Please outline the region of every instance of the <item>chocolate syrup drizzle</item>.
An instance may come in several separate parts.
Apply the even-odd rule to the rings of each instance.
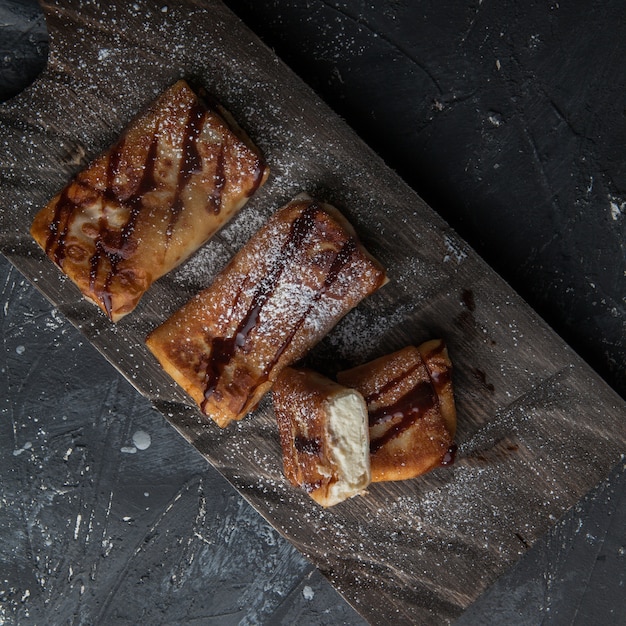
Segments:
[[[315,224],[315,217],[320,207],[315,203],[310,203],[292,224],[290,233],[278,257],[277,261],[272,267],[267,277],[262,280],[252,299],[249,309],[240,322],[232,336],[227,338],[212,338],[211,348],[206,367],[204,398],[201,407],[204,413],[209,398],[214,394],[224,369],[233,357],[236,351],[245,347],[250,333],[257,325],[260,312],[275,290],[284,269]],[[357,245],[351,238],[339,251],[329,269],[323,284],[313,297],[305,311],[269,361],[249,392],[249,398],[258,387],[268,380],[271,372],[306,321],[312,309],[337,279],[341,270],[349,260]]]
[[[400,419],[397,423],[392,425],[381,435],[370,441],[370,452],[373,454],[391,440],[404,432],[411,427],[417,418],[423,417],[426,412],[434,407],[437,401],[432,384],[428,380],[420,383],[394,403],[369,412],[369,423],[371,427],[391,421],[395,419]]]
[[[374,392],[368,395],[365,399],[366,403],[368,406],[378,401],[383,396],[390,391],[415,372],[422,366],[422,360],[403,372],[395,378],[388,381]]]
[[[65,257],[65,240],[69,226],[69,218],[74,207],[74,203],[69,196],[69,189],[65,188],[61,194],[55,207],[54,215],[49,226],[49,233],[46,241],[45,252],[61,268]]]
[[[201,407],[204,412],[208,400],[215,391],[223,370],[233,357],[236,349],[244,346],[252,329],[256,326],[261,309],[273,292],[286,265],[308,233],[313,227],[317,207],[312,204],[293,222],[289,236],[282,248],[277,259],[266,277],[262,280],[253,296],[250,307],[231,337],[216,337],[211,340],[211,348],[206,364],[204,398]]]
[[[171,238],[175,225],[183,208],[182,192],[193,174],[202,171],[202,159],[197,146],[197,142],[204,123],[206,112],[205,108],[197,102],[191,109],[188,118],[182,144],[182,154],[180,162],[175,195],[170,211],[170,218],[166,233],[167,240]],[[220,148],[220,163],[223,161],[223,144]],[[224,185],[222,176],[220,195]],[[221,167],[223,172],[223,163]]]
[[[116,185],[115,181],[120,169],[121,157],[125,143],[123,138],[112,148],[107,165],[107,183],[103,195],[104,199],[109,201],[117,199]],[[103,247],[103,238],[106,231],[106,224],[103,218],[100,218],[98,226],[98,233],[94,241],[95,250],[90,259],[90,288],[94,291],[102,255],[106,253]]]
[[[209,202],[215,215],[219,214],[221,210],[223,192],[226,180],[225,173],[224,144],[222,144],[218,153],[215,172],[214,175],[214,185],[213,190],[209,197]]]
[[[319,456],[321,451],[321,442],[319,438],[308,438],[301,436],[296,436],[294,439],[294,446],[296,450],[300,453],[304,453],[315,456]]]
[[[301,317],[274,356],[273,360],[268,363],[264,371],[260,384],[267,380],[271,371],[285,351],[290,345],[298,331],[302,328],[313,308],[322,297],[337,279],[342,268],[347,264],[356,248],[356,242],[353,240],[348,240],[337,254],[327,274],[324,282],[322,286],[315,294],[311,300],[307,309]]]
[[[131,251],[130,240],[143,205],[143,198],[146,193],[155,189],[157,185],[155,178],[155,168],[157,159],[158,141],[158,135],[154,133],[148,150],[141,178],[133,194],[122,203],[129,209],[129,217],[119,233],[118,240],[105,247],[102,243],[97,246],[90,262],[91,266],[98,266],[103,252],[109,262],[110,268],[103,285],[98,294],[105,307],[108,316],[112,318],[111,284],[114,277],[117,273],[119,264],[124,258],[128,258]],[[111,181],[114,175],[112,171],[112,161],[110,158],[109,163],[108,177]],[[104,195],[111,193],[118,196],[110,185]],[[104,235],[101,230],[99,237],[100,242],[104,241]]]

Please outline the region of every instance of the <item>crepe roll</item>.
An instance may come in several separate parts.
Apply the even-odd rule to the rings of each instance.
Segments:
[[[205,415],[209,416],[221,427],[242,418],[256,407],[261,398],[270,388],[282,369],[300,359],[334,327],[336,323],[364,298],[374,292],[386,281],[384,268],[363,248],[351,226],[335,208],[304,196],[296,199],[275,213],[233,258],[210,286],[198,294],[149,335],[146,343],[165,369],[192,397]]]
[[[31,234],[47,255],[79,288],[85,297],[99,306],[112,321],[117,321],[134,309],[142,296],[152,283],[184,261],[230,219],[265,181],[269,170],[260,153],[222,107],[195,93],[182,79],[168,89],[127,127],[115,144],[83,170],[36,215],[31,227]]]
[[[361,394],[354,390],[342,386],[316,372],[288,367],[282,371],[272,390],[273,403],[277,421],[283,455],[284,475],[293,485],[304,489],[316,502],[325,507],[329,507],[364,492],[370,482],[369,441],[367,419],[367,407]]]

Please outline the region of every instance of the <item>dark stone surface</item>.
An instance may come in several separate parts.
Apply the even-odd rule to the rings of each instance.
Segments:
[[[308,625],[363,624],[362,619],[340,598],[325,579],[281,537],[171,427],[6,260],[0,256],[0,299],[3,304],[0,328],[0,448],[0,624],[235,624]],[[551,530],[459,620],[458,624],[621,624],[626,610],[626,472],[623,466]]]
[[[227,0],[233,9],[340,113],[395,169],[478,249],[614,387],[624,394],[624,256],[626,80],[622,69],[626,43],[625,7],[621,2],[563,3],[457,3],[355,2],[259,2]],[[74,623],[353,624],[362,622],[308,563],[247,505],[19,274],[0,261],[3,351],[0,360],[0,485],[0,622],[10,624]],[[545,537],[458,622],[465,624],[621,624],[626,613],[626,474],[622,466]],[[31,3],[4,2],[0,2],[3,99],[21,88],[45,57],[45,33]],[[26,59],[17,65],[4,58]]]
[[[48,51],[48,36],[44,17],[37,0],[1,0],[0,5],[0,101],[6,100],[23,90],[45,67]]]

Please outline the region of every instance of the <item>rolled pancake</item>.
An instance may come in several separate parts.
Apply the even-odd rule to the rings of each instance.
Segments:
[[[334,327],[337,322],[363,299],[378,289],[386,280],[384,270],[363,247],[352,228],[335,208],[306,197],[299,197],[275,213],[235,256],[210,286],[191,300],[148,336],[147,344],[169,374],[189,393],[204,413],[222,427],[253,410],[283,368],[299,360]]]
[[[370,464],[367,407],[361,394],[354,390],[346,388],[311,370],[288,368],[282,371],[272,389],[273,403],[278,426],[283,454],[284,473],[291,484],[302,488],[318,503],[325,507],[332,506],[363,492],[370,483]]]
[[[99,306],[111,320],[117,321],[134,309],[142,296],[152,283],[185,260],[231,218],[266,179],[269,171],[259,152],[219,105],[210,105],[181,80],[169,88],[143,113],[130,124],[116,143],[81,172],[36,215],[31,227],[31,234],[53,262],[74,281],[85,297]]]

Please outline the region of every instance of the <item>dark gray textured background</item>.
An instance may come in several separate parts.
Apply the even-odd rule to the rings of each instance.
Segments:
[[[622,61],[626,46],[625,8],[621,2],[585,3],[585,9],[553,3],[531,4],[522,12],[512,2],[475,4],[382,2],[374,9],[364,2],[227,2],[393,166],[487,258],[617,390],[624,394],[624,250],[626,94]],[[2,443],[0,521],[0,623],[329,624],[362,622],[311,567],[233,491],[27,282],[2,259],[0,266],[3,349],[0,366],[0,439]],[[626,473],[621,468],[563,520],[462,617],[460,623],[626,624]],[[3,85],[18,84],[40,64],[46,35],[37,14],[7,1],[1,2],[0,75]],[[150,434],[150,446],[140,451],[132,442],[137,432]]]

